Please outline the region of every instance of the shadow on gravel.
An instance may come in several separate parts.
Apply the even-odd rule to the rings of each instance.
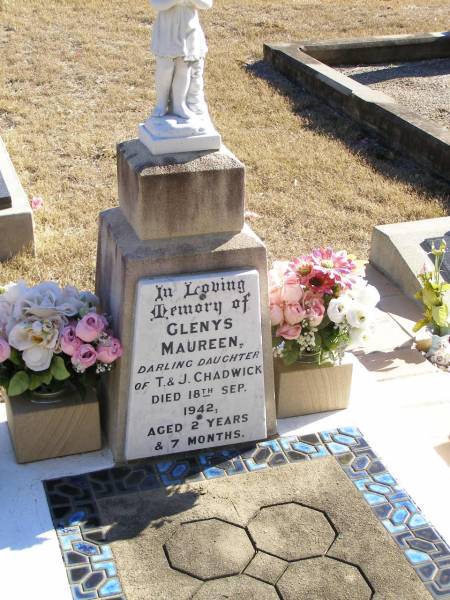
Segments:
[[[373,168],[380,172],[385,176],[405,183],[419,190],[431,198],[439,200],[448,207],[450,206],[450,193],[448,182],[431,173],[408,157],[386,146],[378,135],[369,129],[365,129],[345,115],[331,108],[321,99],[311,94],[299,85],[291,82],[285,77],[279,73],[270,65],[261,60],[251,63],[247,63],[243,66],[251,76],[257,77],[265,80],[279,93],[288,98],[292,104],[292,111],[302,119],[298,130],[309,129],[328,137],[340,140],[355,154],[359,155]]]
[[[349,77],[358,82],[365,85],[369,85],[396,79],[427,77],[450,75],[450,58],[444,58],[442,59],[428,60],[404,63],[387,66],[380,68],[380,66],[373,65],[369,68],[377,69],[360,73],[346,73]],[[359,68],[355,66],[355,71]]]

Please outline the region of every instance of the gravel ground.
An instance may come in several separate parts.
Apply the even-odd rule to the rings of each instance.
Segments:
[[[447,128],[450,128],[450,58],[394,64],[371,65],[367,66],[341,67],[337,69],[360,83],[382,91],[397,100],[398,103],[410,109],[421,116],[432,120]]]

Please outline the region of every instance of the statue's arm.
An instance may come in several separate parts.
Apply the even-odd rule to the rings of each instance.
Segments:
[[[149,0],[151,5],[155,10],[160,11],[167,10],[179,4],[179,0]]]

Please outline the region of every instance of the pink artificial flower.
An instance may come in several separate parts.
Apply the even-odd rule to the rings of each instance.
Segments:
[[[281,292],[282,287],[278,287],[274,286],[269,288],[269,303],[272,304],[276,304],[278,305],[282,303]]]
[[[338,285],[344,289],[351,287],[349,276],[357,269],[357,265],[348,256],[346,251],[335,252],[330,248],[319,248],[314,250],[307,258],[313,265],[313,270],[312,277],[321,276],[328,280],[331,288],[335,285]]]
[[[83,343],[81,339],[76,336],[76,325],[68,325],[62,330],[59,342],[62,351],[69,356],[73,356],[73,355],[79,348]]]
[[[9,359],[11,354],[11,348],[7,341],[4,338],[0,337],[0,363],[2,363]]]
[[[119,340],[112,337],[107,340],[99,345],[97,349],[97,360],[102,363],[110,364],[121,357],[123,353],[123,349],[121,344]]]
[[[35,196],[31,198],[30,203],[32,210],[36,210],[40,209],[44,207],[44,201],[42,197],[38,196]]]
[[[71,361],[74,366],[77,367],[83,371],[96,363],[97,359],[97,354],[93,346],[89,344],[82,344],[75,352],[71,358]]]
[[[296,325],[302,321],[305,317],[306,313],[304,309],[301,304],[297,302],[298,303],[290,303],[285,305],[284,312],[284,318],[286,322],[290,325]]]
[[[313,267],[312,263],[308,259],[307,257],[297,257],[292,260],[289,264],[289,269],[297,274],[302,284],[305,277],[307,281],[307,279],[311,272]]]
[[[302,295],[303,291],[296,273],[289,271],[284,275],[283,286],[281,292],[281,297],[284,302],[290,303],[294,303],[299,302]]]
[[[275,303],[271,303],[269,309],[270,313],[271,323],[273,326],[278,325],[282,323],[284,318],[283,307],[279,304]]]
[[[75,332],[77,337],[81,339],[84,342],[92,342],[98,339],[101,333],[105,330],[107,323],[105,317],[94,312],[89,312],[77,323]]]
[[[321,296],[326,295],[324,294],[332,295],[333,293],[334,282],[328,278],[326,274],[316,271],[314,268],[310,275],[306,284],[312,292]]]
[[[283,276],[286,269],[286,264],[276,260],[273,264],[273,268],[268,272],[268,276],[269,298],[270,303],[280,304],[282,302],[281,295],[281,291],[283,283]]]
[[[313,327],[317,327],[322,321],[324,317],[325,313],[325,307],[321,296],[310,292],[304,294],[303,305],[306,314],[306,318],[310,321],[310,325]]]
[[[294,340],[299,338],[302,329],[300,325],[293,325],[285,324],[281,325],[277,328],[276,335],[282,337],[287,340]]]

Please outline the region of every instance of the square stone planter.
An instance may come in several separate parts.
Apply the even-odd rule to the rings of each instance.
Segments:
[[[95,390],[89,390],[86,398],[82,399],[77,391],[69,389],[59,402],[50,404],[36,403],[31,402],[28,395],[24,395],[10,398],[6,397],[6,404],[8,424],[15,452],[17,463],[24,463],[74,454],[94,451],[101,448],[101,436],[98,399]]]
[[[341,365],[333,366],[321,366],[297,363],[291,366],[285,366],[281,359],[274,359],[276,405],[278,418],[283,418],[347,408],[349,403],[353,365],[349,358],[345,357]]]

